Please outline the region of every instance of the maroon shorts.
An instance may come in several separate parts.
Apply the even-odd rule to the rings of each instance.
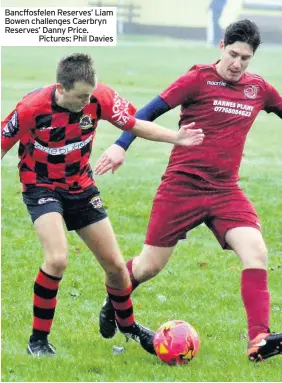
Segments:
[[[158,190],[154,200],[145,240],[145,244],[160,247],[171,247],[177,244],[178,241],[186,238],[187,232],[204,222],[213,233],[224,250],[229,248],[225,240],[226,232],[230,229],[238,227],[253,227],[260,230],[260,225],[258,216],[252,204],[247,198],[241,189],[236,185],[232,188],[228,190],[203,190],[194,188],[176,179],[175,182],[162,182]]]

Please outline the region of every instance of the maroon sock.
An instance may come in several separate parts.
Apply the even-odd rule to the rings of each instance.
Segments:
[[[266,270],[262,269],[246,269],[242,271],[241,286],[241,294],[245,308],[247,316],[248,326],[248,332],[249,340],[253,340],[259,333],[269,331],[270,303],[270,294],[268,290],[268,275]]]
[[[133,308],[132,302],[130,296],[132,289],[131,284],[128,288],[121,290],[112,288],[106,285],[106,289],[112,304],[115,310],[115,316],[117,324],[120,330],[125,332],[131,328],[134,323],[134,319]]]
[[[54,277],[45,273],[41,268],[35,280],[34,287],[33,312],[33,332],[31,338],[33,340],[42,339],[46,339],[50,332],[53,321],[57,300],[56,296],[57,296],[58,289],[61,278]]]
[[[126,265],[128,270],[132,285],[132,291],[133,291],[139,286],[140,282],[138,282],[135,278],[133,274],[132,265],[133,267],[133,262],[134,258],[131,258],[127,263]]]

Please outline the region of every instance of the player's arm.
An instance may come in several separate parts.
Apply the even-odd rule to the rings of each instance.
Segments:
[[[135,114],[135,117],[142,120],[153,121],[163,114],[179,105],[183,103],[193,96],[193,95],[198,89],[197,83],[198,79],[198,71],[193,68],[190,71],[181,76],[164,90],[163,92],[152,100]],[[115,142],[115,144],[120,146],[125,150],[127,150],[136,137],[132,132],[125,131]]]
[[[114,173],[124,162],[125,158],[125,153],[136,137],[132,131],[124,131],[114,144],[109,147],[102,155],[96,163],[95,172],[99,172],[96,174],[103,174],[110,170]],[[157,96],[142,108],[136,112],[135,117],[137,120],[153,121],[160,116],[166,112],[170,109],[169,105],[159,96]]]
[[[268,113],[274,113],[279,117],[282,119],[282,97],[279,93],[271,84],[267,83],[266,84],[266,94],[265,105],[264,110]]]
[[[163,114],[171,109],[169,105],[159,96],[157,96],[142,108],[136,112],[135,117],[136,119],[148,121],[153,121]],[[132,132],[128,131],[124,131],[121,135],[115,142],[115,144],[120,146],[126,151],[129,147],[136,137]]]
[[[130,130],[136,136],[144,138],[151,141],[166,142],[175,145],[186,146],[197,145],[202,142],[203,137],[203,133],[201,129],[193,129],[195,125],[193,122],[187,125],[181,126],[179,130],[175,132],[169,129],[165,128],[150,121],[146,121],[137,119],[132,115],[129,114],[129,102],[124,99],[118,100],[115,96],[115,104],[110,114],[104,116],[106,120],[110,122],[117,127],[123,130]]]
[[[152,141],[163,142],[169,143],[174,145],[185,146],[191,146],[201,144],[204,136],[201,129],[192,129],[196,126],[194,122],[181,127],[178,132],[176,132],[149,121],[140,120],[136,119],[135,125],[133,126],[132,131],[136,136]]]
[[[159,95],[152,100],[135,114],[135,117],[140,120],[153,121],[160,116],[183,102],[192,95],[195,90],[195,86],[197,78],[197,71],[192,70],[181,76]],[[97,162],[95,170],[99,174],[103,174],[110,170],[114,173],[123,163],[125,159],[125,152],[136,138],[136,135],[131,131],[124,131],[121,135],[102,155]]]
[[[163,127],[152,122],[141,120],[136,119],[132,131],[136,136],[152,141],[171,143],[171,144],[176,145],[188,147],[189,146],[199,145],[203,142],[204,136],[202,129],[194,129],[195,123],[193,122],[189,124],[181,126],[179,130],[175,132],[169,129]],[[95,168],[95,173],[99,175],[103,174],[112,168],[111,164],[107,165],[107,163],[100,159]]]
[[[6,153],[12,148],[25,133],[29,130],[32,125],[32,113],[30,110],[20,103],[19,103],[15,109],[1,122],[1,158],[3,158]]]

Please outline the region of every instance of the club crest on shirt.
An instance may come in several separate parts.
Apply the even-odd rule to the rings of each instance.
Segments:
[[[95,196],[91,199],[90,203],[94,208],[98,209],[103,207],[103,204],[101,198],[99,196]]]
[[[249,85],[245,86],[244,90],[244,94],[247,98],[254,99],[257,97],[258,91],[258,87],[254,85]]]
[[[93,123],[91,117],[91,115],[88,115],[87,114],[83,115],[80,119],[79,123],[79,127],[82,129],[88,129],[92,127],[93,127]]]

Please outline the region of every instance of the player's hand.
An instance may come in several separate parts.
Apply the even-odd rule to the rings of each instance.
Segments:
[[[177,133],[176,141],[175,145],[184,146],[193,146],[202,144],[204,138],[204,134],[202,129],[193,129],[195,125],[195,123],[194,122],[187,125],[183,125],[179,130]]]
[[[106,150],[98,160],[97,162],[94,170],[96,175],[101,175],[109,171],[110,170],[112,170],[112,173],[116,173],[114,172],[124,163],[125,159],[125,150],[117,144],[113,144]]]

